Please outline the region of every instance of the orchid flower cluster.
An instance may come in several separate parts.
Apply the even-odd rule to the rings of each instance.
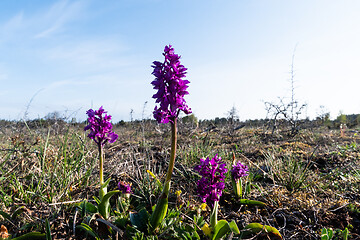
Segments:
[[[160,103],[160,107],[156,106],[154,110],[154,118],[160,123],[167,123],[174,120],[178,115],[180,110],[187,114],[191,114],[191,109],[187,105],[184,96],[188,94],[187,90],[189,81],[182,79],[186,77],[186,69],[180,62],[180,56],[174,53],[174,48],[170,45],[165,47],[163,54],[165,58],[164,62],[154,61],[152,66],[154,69],[152,73],[155,77],[155,80],[151,83],[158,92],[152,96],[156,99],[156,103]]]
[[[121,181],[119,181],[118,184],[118,188],[121,194],[120,195],[118,199],[118,207],[123,211],[121,212],[125,212],[129,209],[130,205],[130,197],[132,193],[132,189],[131,188],[132,184],[127,182]]]
[[[88,125],[84,129],[85,131],[90,130],[90,132],[88,135],[89,138],[94,140],[94,141],[98,146],[100,164],[99,162],[100,170],[100,199],[107,193],[106,186],[103,186],[104,182],[103,175],[103,163],[104,159],[103,152],[103,146],[108,142],[112,143],[116,141],[118,137],[118,135],[112,131],[111,116],[106,114],[107,113],[102,106],[97,110],[90,109],[87,111],[88,119]]]
[[[130,194],[132,193],[131,187],[131,183],[123,182],[125,181],[120,181],[118,184],[118,188],[121,193],[121,195],[124,199],[128,199],[130,198]]]
[[[223,236],[229,232],[232,232],[236,234],[240,233],[235,221],[229,222],[223,219],[218,221],[217,219],[217,215],[219,204],[219,199],[225,186],[225,175],[228,171],[225,166],[225,163],[221,161],[221,158],[216,155],[213,159],[200,159],[200,165],[196,166],[194,170],[198,172],[202,177],[198,182],[198,193],[203,202],[207,202],[212,207],[212,211],[210,215],[210,226],[205,223],[202,228],[201,228],[206,236],[213,240],[217,240],[222,239]],[[234,163],[230,172],[232,182],[234,187],[234,191],[237,198],[236,201],[240,204],[259,206],[263,208],[266,204],[260,201],[244,199],[239,199],[242,195],[242,178],[248,176],[248,167],[239,162],[235,163],[235,154],[233,154]],[[274,235],[279,239],[282,239],[281,235],[278,230],[270,226],[257,223],[250,223],[245,228],[244,234],[258,233],[264,229]]]
[[[198,193],[201,198],[203,203],[207,203],[210,207],[214,206],[215,201],[219,201],[219,199],[225,186],[224,180],[225,180],[228,169],[226,169],[226,163],[222,162],[221,157],[216,156],[210,160],[209,158],[204,159],[200,159],[200,164],[193,169],[198,172],[202,177],[198,182]]]
[[[121,181],[118,183],[118,187],[122,194],[129,194],[133,191],[131,189],[131,184]]]
[[[201,178],[198,182],[198,193],[204,203],[206,202],[212,209],[210,216],[210,227],[206,224],[202,227],[203,232],[212,239],[221,239],[222,236],[231,231],[237,234],[240,232],[235,222],[233,220],[230,224],[225,220],[220,220],[218,223],[217,216],[218,210],[220,197],[225,186],[224,182],[228,171],[225,164],[220,157],[216,154],[211,160],[208,158],[204,159],[200,159],[200,164],[193,169],[201,175]]]
[[[100,146],[104,146],[107,142],[112,143],[116,141],[118,137],[117,133],[112,132],[111,115],[107,115],[105,110],[104,110],[102,106],[101,106],[99,110],[94,111],[93,109],[89,109],[87,112],[88,118],[88,123],[89,123],[84,129],[85,131],[90,130],[90,132],[88,135],[89,138],[94,140],[96,144]],[[105,114],[105,116],[102,115]]]
[[[232,232],[236,234],[240,233],[235,221],[228,222],[224,219],[217,221],[217,215],[219,206],[219,202],[222,192],[225,187],[226,174],[228,171],[225,164],[217,154],[212,158],[200,159],[200,164],[193,169],[200,174],[201,178],[196,185],[198,185],[197,192],[203,203],[207,203],[212,209],[210,216],[210,226],[205,223],[201,229],[207,237],[213,240],[217,240],[222,239],[223,236],[229,232]],[[234,184],[234,190],[237,197],[241,195],[241,190],[236,189],[236,186],[241,186],[241,178],[248,176],[248,167],[238,162],[232,166],[232,170],[230,172],[232,180]],[[266,205],[259,201],[244,199],[239,199],[240,204],[263,206]],[[245,227],[251,232],[256,232],[260,228],[265,227],[260,224],[250,224]],[[277,231],[266,225],[272,231],[279,235]],[[233,153],[234,161],[236,156]]]
[[[247,172],[249,171],[248,167],[245,165],[241,164],[241,162],[237,162],[237,164],[233,165],[232,168],[231,172],[232,178],[236,181],[240,180],[243,177],[248,176]]]
[[[236,164],[232,165],[231,176],[233,178],[231,178],[235,195],[237,198],[241,198],[242,196],[242,178],[249,175],[246,173],[249,171],[248,167],[242,164],[240,163],[242,162],[237,162]]]
[[[107,142],[112,143],[116,141],[118,137],[118,135],[112,131],[111,116],[106,114],[107,113],[102,106],[97,110],[90,109],[87,111],[88,119],[88,125],[84,129],[85,131],[90,130],[90,132],[88,135],[89,138],[94,140],[98,147],[99,155],[99,173],[100,177],[99,204],[99,212],[106,220],[109,216],[109,211],[110,207],[109,202],[110,197],[117,193],[118,191],[107,192],[107,186],[111,180],[109,179],[104,183],[103,170],[104,155],[103,148]]]

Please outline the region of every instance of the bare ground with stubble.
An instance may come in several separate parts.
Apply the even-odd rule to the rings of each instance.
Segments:
[[[276,133],[271,135],[262,128],[247,126],[234,130],[234,126],[211,126],[203,124],[197,127],[179,123],[177,156],[169,202],[169,208],[175,208],[184,202],[189,209],[199,207],[200,201],[196,193],[196,183],[198,179],[193,169],[200,159],[218,154],[231,166],[233,155],[244,164],[248,165],[252,175],[243,180],[250,186],[245,198],[265,202],[265,207],[248,206],[239,204],[232,194],[232,186],[230,181],[226,182],[226,187],[220,201],[219,219],[235,220],[240,230],[250,223],[255,222],[275,227],[279,230],[284,239],[320,239],[321,228],[348,229],[352,239],[360,239],[360,194],[359,190],[360,174],[360,136],[349,128],[342,138],[338,129],[330,129],[319,126],[302,130],[294,137],[288,137],[284,134]],[[18,122],[1,122],[0,149],[0,224],[5,226],[9,234],[16,236],[33,231],[45,232],[45,219],[48,219],[53,239],[84,239],[85,235],[75,227],[83,220],[76,204],[85,199],[93,202],[93,196],[98,194],[98,182],[97,149],[82,130],[85,125],[60,122],[30,122],[26,125]],[[167,169],[170,151],[170,137],[169,126],[156,124],[152,121],[139,121],[115,126],[114,130],[120,136],[117,142],[106,145],[106,154],[105,167],[106,178],[111,177],[109,189],[115,189],[119,180],[131,182],[133,189],[142,188],[145,180],[154,181],[145,170],[150,170],[162,182]],[[150,211],[159,194],[154,192],[147,195],[145,206]],[[201,213],[208,220],[210,208]],[[254,239],[267,239],[272,236],[258,236]],[[174,194],[181,189],[180,198]],[[190,221],[185,215],[183,221]],[[166,239],[166,233],[159,238]]]

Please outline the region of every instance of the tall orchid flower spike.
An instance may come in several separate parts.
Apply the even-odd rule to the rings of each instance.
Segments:
[[[155,76],[155,80],[151,83],[158,92],[152,96],[154,97],[159,105],[155,107],[153,114],[155,119],[160,123],[164,123],[173,122],[177,117],[180,111],[182,111],[187,114],[191,114],[191,109],[187,105],[184,96],[188,94],[187,90],[189,81],[184,79],[186,76],[186,69],[180,62],[180,56],[174,53],[174,48],[170,45],[165,47],[164,52],[165,61],[163,62],[154,61],[152,66],[154,69],[152,74]]]
[[[155,209],[151,216],[150,221],[152,228],[156,229],[160,224],[166,215],[168,204],[168,196],[170,188],[170,183],[175,162],[177,138],[177,118],[181,110],[186,114],[190,114],[191,110],[187,105],[184,96],[188,94],[187,90],[189,81],[184,79],[186,76],[186,69],[180,62],[180,56],[174,53],[174,48],[170,45],[165,47],[163,54],[165,58],[164,62],[154,61],[152,66],[154,69],[152,73],[155,77],[155,80],[151,82],[151,83],[157,91],[153,96],[156,101],[157,105],[154,110],[153,114],[158,123],[170,123],[172,132],[171,137],[171,149],[169,165],[162,193],[159,198]]]
[[[99,196],[100,200],[99,211],[106,219],[108,216],[109,203],[108,200],[114,193],[107,195],[107,186],[110,180],[110,179],[104,182],[103,171],[104,153],[103,148],[107,142],[112,143],[116,141],[118,137],[118,135],[112,131],[111,116],[106,114],[107,113],[102,106],[97,110],[90,109],[86,112],[88,116],[88,125],[84,129],[85,131],[90,130],[90,132],[88,135],[89,138],[94,140],[98,147],[99,155],[99,171],[100,185]]]

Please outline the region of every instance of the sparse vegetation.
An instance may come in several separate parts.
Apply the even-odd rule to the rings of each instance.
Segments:
[[[349,128],[342,139],[333,121],[331,129],[320,126],[311,130],[303,129],[293,138],[268,138],[266,132],[249,122],[229,136],[226,123],[222,125],[218,123],[215,129],[209,129],[212,121],[200,121],[197,129],[179,131],[178,139],[179,146],[169,198],[169,212],[155,235],[148,235],[133,226],[144,227],[131,220],[145,208],[150,213],[161,191],[169,158],[170,135],[168,126],[149,121],[145,124],[135,121],[117,125],[113,129],[119,136],[118,142],[105,148],[104,179],[111,177],[108,190],[115,190],[120,180],[132,183],[133,194],[128,205],[119,196],[111,201],[112,209],[110,218],[104,222],[96,212],[96,203],[92,197],[98,194],[98,176],[97,149],[86,136],[83,130],[85,124],[60,122],[54,123],[49,120],[22,122],[1,121],[0,202],[0,223],[13,238],[32,232],[46,233],[46,219],[53,239],[83,239],[95,236],[101,239],[148,239],[207,239],[201,229],[209,220],[210,208],[201,209],[201,202],[196,193],[197,174],[193,169],[200,159],[218,154],[231,170],[234,152],[236,158],[249,167],[249,175],[243,180],[243,191],[247,199],[264,202],[266,206],[243,205],[234,198],[230,176],[225,181],[226,185],[220,201],[220,216],[230,222],[234,220],[243,235],[246,225],[255,222],[275,228],[286,239],[318,239],[333,229],[333,236],[342,236],[348,231],[349,239],[359,237],[359,178],[360,136]],[[103,236],[103,226],[110,226],[112,230]],[[276,235],[269,233],[269,238],[276,239]],[[246,231],[252,236],[257,233]],[[129,209],[131,215],[123,209]],[[240,238],[235,234],[233,239]]]

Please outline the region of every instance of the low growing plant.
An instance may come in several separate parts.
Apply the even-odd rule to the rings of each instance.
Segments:
[[[347,240],[349,236],[349,231],[346,227],[344,230],[337,229],[333,230],[332,228],[323,228],[321,231],[321,240]]]
[[[305,162],[301,159],[295,155],[291,154],[286,154],[280,157],[275,157],[269,153],[265,154],[266,164],[270,171],[273,180],[278,182],[285,187],[288,191],[292,192],[297,191],[304,187],[304,185],[308,179],[310,173],[309,169],[310,165],[310,161]]]
[[[220,197],[225,186],[224,179],[225,181],[227,171],[226,164],[222,162],[221,158],[216,155],[211,160],[208,158],[204,159],[200,159],[200,164],[193,169],[200,174],[201,178],[198,182],[198,186],[197,191],[203,202],[208,204],[212,210],[210,216],[210,226],[207,224],[204,225],[202,229],[205,234],[213,240],[221,239],[225,235],[230,231],[236,234],[240,233],[235,221],[228,223],[225,219],[218,221],[218,210]]]
[[[233,158],[234,164],[232,165],[232,169],[230,172],[232,184],[233,186],[234,194],[238,203],[248,205],[265,206],[266,204],[262,202],[253,200],[244,199],[244,198],[250,191],[252,185],[253,185],[250,181],[246,181],[244,185],[245,185],[245,190],[243,193],[243,183],[242,179],[250,175],[252,178],[253,174],[252,173],[248,173],[249,171],[248,167],[240,163],[240,161],[238,161],[235,165],[235,156],[233,153]]]
[[[249,171],[247,166],[244,165],[240,163],[240,161],[238,162],[232,166],[231,174],[231,178],[234,191],[235,195],[237,198],[241,198],[243,195],[242,182],[242,178],[249,175],[246,173]],[[234,160],[235,162],[235,159]]]
[[[95,199],[99,203],[98,207],[99,212],[106,220],[109,216],[110,208],[109,199],[115,194],[119,192],[118,190],[107,192],[107,187],[110,181],[110,178],[104,182],[103,165],[105,157],[103,147],[107,142],[112,143],[116,141],[118,137],[118,135],[112,131],[111,116],[106,114],[107,112],[101,107],[95,111],[91,109],[87,110],[88,120],[88,125],[84,129],[85,131],[90,130],[90,132],[88,135],[89,138],[94,140],[98,147],[99,155],[99,177],[100,181],[99,199]]]

